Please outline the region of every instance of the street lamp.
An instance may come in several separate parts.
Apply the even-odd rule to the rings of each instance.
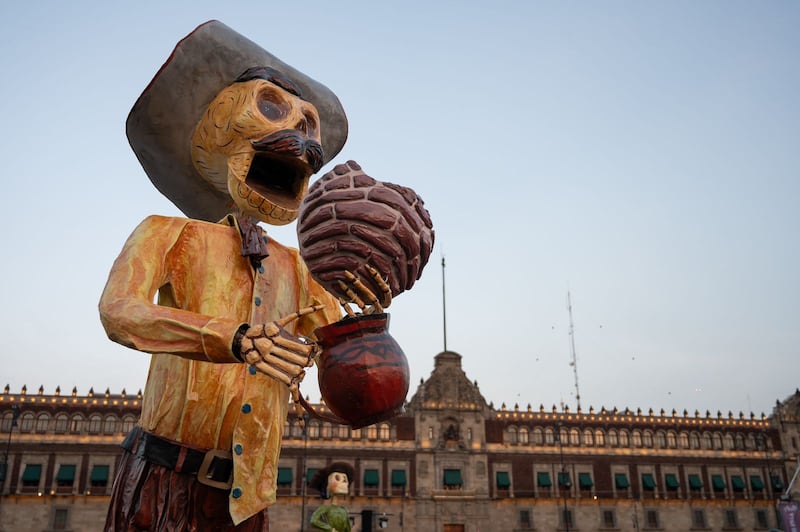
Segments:
[[[303,422],[302,433],[304,441],[303,446],[302,474],[301,485],[301,495],[302,499],[301,506],[301,532],[305,532],[306,514],[305,505],[306,507],[306,499],[308,479],[307,466],[308,429],[309,415],[306,411],[302,417]]]
[[[17,421],[20,415],[20,407],[17,405],[11,405],[12,413],[11,422],[8,429],[8,437],[5,451],[2,466],[2,477],[4,484],[8,476],[8,462],[10,451],[11,440],[13,428],[18,426]],[[0,500],[2,496],[2,484],[0,484]]]
[[[562,426],[561,421],[556,423],[555,439],[559,447],[561,470],[558,481],[559,487],[566,490],[569,490],[571,483],[567,475],[567,471],[564,463],[563,446],[562,440],[560,434]],[[563,520],[566,532],[570,532],[570,524],[571,518],[568,518],[567,496],[568,492],[563,490]]]

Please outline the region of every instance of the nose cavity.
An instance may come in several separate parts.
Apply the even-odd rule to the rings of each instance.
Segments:
[[[295,129],[306,135],[308,134],[308,123],[307,118],[303,115],[301,115],[301,116],[297,123],[295,124],[294,129]]]

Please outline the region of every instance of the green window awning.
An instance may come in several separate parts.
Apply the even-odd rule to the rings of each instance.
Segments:
[[[780,490],[784,489],[784,484],[781,477],[778,475],[772,475],[771,478],[772,485],[773,489]]]
[[[579,484],[580,488],[584,489],[588,489],[593,486],[593,482],[591,474],[586,472],[579,472]]]
[[[665,474],[665,482],[667,489],[672,490],[677,490],[679,487],[679,483],[676,475],[671,473]]]
[[[285,467],[279,467],[278,470],[277,480],[277,484],[284,486],[292,484],[293,476],[291,468]]]
[[[95,465],[92,470],[90,478],[90,482],[107,482],[109,477],[109,465]]]
[[[726,484],[724,478],[720,475],[712,475],[712,486],[715,491],[724,491],[726,488]]]
[[[734,491],[740,492],[745,490],[745,484],[741,476],[737,475],[732,475],[730,479]]]
[[[656,486],[655,480],[652,474],[648,473],[642,473],[642,483],[643,489],[650,491],[655,490]]]
[[[57,482],[73,482],[75,477],[75,473],[76,465],[61,464],[59,468],[56,478]]]
[[[459,469],[444,469],[444,486],[462,486],[461,470]]]
[[[569,488],[572,484],[570,474],[567,472],[558,472],[558,484],[560,487]]]
[[[700,489],[704,486],[698,474],[688,474],[688,481],[690,489]]]
[[[374,487],[379,485],[379,477],[377,469],[366,469],[364,472],[364,485],[370,487]]]
[[[391,475],[391,485],[394,487],[400,486],[404,486],[407,484],[406,475],[406,470],[392,470]]]
[[[499,488],[510,488],[510,478],[508,472],[504,471],[497,471],[496,474],[496,486]]]
[[[548,488],[552,486],[552,484],[549,472],[537,472],[537,483],[539,487],[544,487]]]
[[[624,473],[615,473],[615,485],[617,489],[625,489],[629,488],[630,484],[627,475]]]
[[[22,478],[22,482],[39,482],[41,474],[41,464],[27,464],[23,473]]]
[[[316,468],[308,468],[306,476],[306,480],[307,484],[309,484],[316,473],[318,469]]]
[[[750,478],[750,483],[753,490],[759,491],[763,490],[765,486],[761,477],[756,475],[751,475]]]

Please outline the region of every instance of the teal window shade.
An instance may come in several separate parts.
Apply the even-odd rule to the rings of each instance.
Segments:
[[[665,475],[665,482],[667,489],[674,491],[679,488],[679,483],[677,478],[675,474],[669,473]]]
[[[27,464],[21,479],[23,483],[33,483],[38,484],[41,474],[41,464]]]
[[[537,472],[537,483],[539,487],[544,487],[548,488],[552,486],[552,484],[549,472]]]
[[[572,483],[571,478],[568,472],[558,472],[558,483],[560,487],[567,488],[571,487]]]
[[[76,466],[72,465],[62,464],[59,468],[56,478],[56,480],[59,484],[64,483],[71,485],[74,482]]]
[[[765,486],[761,477],[756,475],[752,475],[751,477],[750,475],[750,483],[753,490],[759,491],[763,490]]]
[[[740,492],[745,490],[745,485],[744,481],[741,476],[737,475],[733,475],[731,478],[731,483],[734,491]]]
[[[293,476],[291,468],[283,467],[278,467],[277,484],[280,486],[289,486],[292,484]]]
[[[692,489],[700,489],[704,486],[698,474],[689,474],[688,479],[689,487]]]
[[[508,472],[502,471],[498,471],[500,472],[496,472],[496,486],[499,488],[510,488],[510,480]]]
[[[780,476],[778,475],[772,475],[771,477],[771,481],[773,489],[780,490],[784,489],[784,484]]]
[[[624,473],[615,473],[615,485],[617,489],[625,489],[629,488],[630,484],[627,475]]]
[[[405,470],[392,470],[391,475],[391,485],[394,487],[405,486],[407,483]]]
[[[590,489],[593,485],[591,474],[586,472],[580,472],[578,476],[579,484],[580,488],[585,489]]]
[[[92,485],[107,485],[109,477],[109,465],[94,465],[90,477],[90,481]]]
[[[379,485],[379,477],[377,469],[366,469],[364,472],[364,485],[368,487],[375,487]]]
[[[447,487],[459,487],[463,484],[461,476],[461,469],[444,469],[444,485]]]
[[[719,492],[720,491],[724,491],[726,487],[725,481],[723,477],[719,475],[712,475],[712,485],[714,490]]]
[[[656,484],[653,475],[649,473],[642,473],[642,483],[643,489],[650,491],[655,490]]]
[[[306,476],[306,480],[307,484],[311,484],[310,483],[316,473],[318,469],[316,468],[308,468]]]

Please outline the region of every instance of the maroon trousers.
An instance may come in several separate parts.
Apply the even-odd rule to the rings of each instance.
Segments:
[[[112,496],[104,530],[110,532],[159,531],[170,532],[202,531],[239,532],[269,532],[267,508],[236,526],[232,522],[228,508],[229,492],[198,483],[194,475],[176,472],[165,467],[152,464],[126,450],[122,456],[114,482]]]

